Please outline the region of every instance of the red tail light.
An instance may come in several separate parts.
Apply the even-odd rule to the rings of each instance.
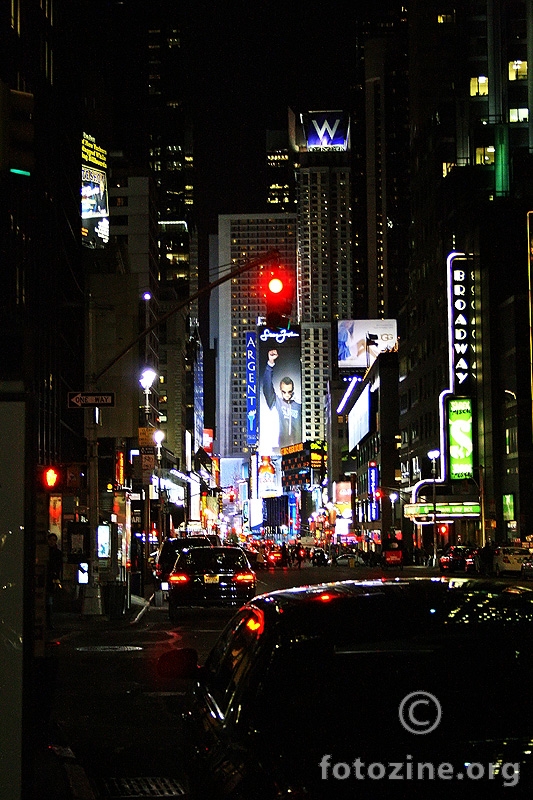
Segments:
[[[239,583],[253,583],[255,580],[255,574],[252,572],[244,572],[242,573],[238,573],[234,575],[232,580]]]
[[[189,582],[190,578],[186,573],[172,573],[169,577],[169,584],[183,584]]]

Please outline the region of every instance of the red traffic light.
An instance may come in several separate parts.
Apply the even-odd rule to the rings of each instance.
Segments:
[[[294,293],[294,283],[290,272],[285,268],[281,266],[266,268],[263,278],[264,291],[263,292],[266,303],[266,326],[273,329],[285,328],[289,327]]]
[[[383,498],[384,494],[383,490],[381,488],[377,488],[374,493],[375,500],[380,500]]]
[[[40,468],[40,480],[41,488],[47,491],[51,491],[59,488],[61,481],[61,474],[59,468],[52,466],[45,466]]]

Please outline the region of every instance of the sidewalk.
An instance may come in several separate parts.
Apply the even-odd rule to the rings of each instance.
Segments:
[[[50,631],[46,657],[36,667],[35,703],[34,708],[33,757],[30,756],[31,784],[22,800],[96,800],[98,796],[91,785],[83,768],[77,761],[59,726],[50,721],[50,699],[55,689],[55,678],[54,649],[59,646],[58,635],[78,630],[117,630],[138,623],[150,607],[150,596],[144,598],[132,595],[130,607],[123,616],[96,615],[82,616],[79,610],[57,611],[54,615],[54,628]]]

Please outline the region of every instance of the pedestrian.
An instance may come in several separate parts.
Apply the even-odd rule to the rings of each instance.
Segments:
[[[302,563],[304,556],[304,551],[302,547],[297,545],[295,554],[297,563],[298,569],[301,569]]]
[[[281,548],[281,566],[284,567],[284,568],[288,566],[288,554],[287,547],[285,542],[283,542]]]
[[[48,629],[53,630],[52,611],[53,611],[54,599],[62,588],[61,584],[63,569],[63,554],[58,545],[58,539],[57,535],[53,533],[49,533],[47,538],[48,542],[48,558],[46,578],[46,621]]]

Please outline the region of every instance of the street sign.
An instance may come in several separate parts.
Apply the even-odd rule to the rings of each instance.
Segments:
[[[104,406],[111,407],[115,407],[115,393],[105,393],[75,392],[68,392],[68,407],[71,408],[98,407]]]

